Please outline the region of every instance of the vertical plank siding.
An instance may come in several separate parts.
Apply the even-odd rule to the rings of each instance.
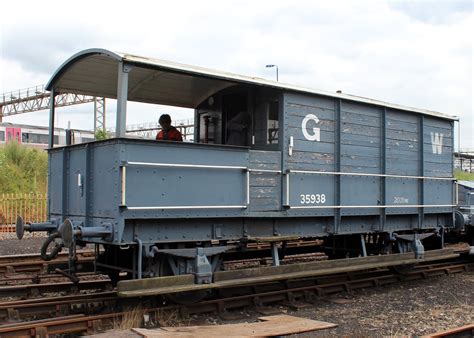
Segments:
[[[281,174],[273,172],[252,172],[250,175],[250,211],[279,211],[281,207]],[[281,170],[281,154],[277,151],[257,151],[251,150],[249,153],[249,165],[250,169],[260,170]]]
[[[387,214],[414,214],[418,212],[415,207],[404,208],[400,205],[419,205],[421,200],[428,205],[444,205],[453,203],[452,182],[426,179],[422,184],[422,179],[407,177],[380,177],[380,175],[418,176],[450,178],[453,174],[453,122],[429,116],[423,116],[423,128],[420,127],[420,114],[345,100],[340,101],[340,111],[336,111],[336,100],[318,96],[313,96],[291,93],[286,93],[284,103],[285,134],[283,148],[283,170],[313,170],[313,174],[293,173],[290,184],[292,197],[290,207],[304,207],[309,203],[297,201],[297,195],[302,196],[306,194],[325,194],[326,205],[363,206],[393,205],[398,208],[387,208]],[[385,221],[385,209],[369,208],[342,208],[342,216],[380,214]],[[321,216],[330,214],[336,209],[326,208],[320,203],[320,208],[313,212]],[[425,208],[424,213],[451,212],[449,207],[441,208]],[[314,172],[339,172],[348,174],[340,176],[340,185],[335,185],[338,174],[322,175]],[[319,139],[306,138],[302,129],[304,124],[310,137],[319,129]],[[308,209],[294,209],[291,213],[295,215],[308,214]],[[294,144],[291,155],[289,149],[290,137]],[[303,122],[306,117],[312,119],[307,124]],[[358,176],[358,173],[376,176]]]

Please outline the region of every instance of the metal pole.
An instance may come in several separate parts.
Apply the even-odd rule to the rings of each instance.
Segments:
[[[276,79],[277,83],[279,79],[279,74],[278,65],[273,64],[270,64],[266,65],[266,68],[271,68],[275,67],[276,69]]]
[[[128,74],[131,70],[131,66],[120,62],[118,68],[118,77],[117,100],[116,128],[116,133],[115,137],[119,138],[125,136],[126,128],[126,112],[127,108],[128,86]]]
[[[49,131],[49,145],[48,143],[49,148],[53,148],[54,144],[54,130],[55,110],[55,98],[56,94],[54,88],[52,88],[50,94],[50,112]]]
[[[418,148],[419,154],[419,177],[423,177],[425,173],[425,166],[424,143],[423,141],[424,137],[424,131],[425,119],[423,115],[420,115],[419,122],[419,138],[420,140]],[[420,230],[423,226],[424,220],[424,207],[423,207],[425,200],[424,192],[425,188],[425,180],[421,178],[422,179],[418,179],[418,194],[419,192],[418,201],[420,206],[419,210],[418,221],[418,227]]]
[[[458,152],[459,154],[461,152],[460,148],[461,150],[461,146],[460,144],[461,140],[460,131],[461,133],[460,126],[460,121],[457,122],[458,126]]]

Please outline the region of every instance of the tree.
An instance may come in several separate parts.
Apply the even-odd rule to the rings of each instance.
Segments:
[[[95,139],[98,140],[104,140],[109,138],[110,137],[109,133],[105,130],[104,129],[100,129],[95,132]]]

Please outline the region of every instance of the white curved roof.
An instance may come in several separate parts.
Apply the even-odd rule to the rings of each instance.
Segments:
[[[128,100],[133,101],[194,108],[212,94],[222,89],[239,84],[268,87],[290,91],[313,94],[359,102],[367,103],[452,120],[459,120],[456,117],[433,111],[403,106],[372,99],[346,94],[328,92],[269,80],[256,77],[252,77],[158,59],[137,56],[130,54],[113,52],[103,49],[87,49],[74,55],[61,65],[53,75],[46,87],[47,91],[53,88],[59,92],[66,92],[111,98],[116,98],[117,90],[118,66],[120,62],[134,66],[129,74]]]

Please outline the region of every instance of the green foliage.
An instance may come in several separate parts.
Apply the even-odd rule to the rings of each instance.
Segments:
[[[100,129],[96,131],[95,135],[95,139],[98,140],[104,140],[110,138],[110,136],[107,131],[102,129],[101,131]]]
[[[465,172],[460,170],[455,170],[454,177],[459,180],[474,181],[474,173]]]
[[[15,142],[11,142],[0,148],[0,193],[23,193],[38,192],[42,193],[46,192],[47,186],[47,163],[48,161],[46,152],[19,144]]]

